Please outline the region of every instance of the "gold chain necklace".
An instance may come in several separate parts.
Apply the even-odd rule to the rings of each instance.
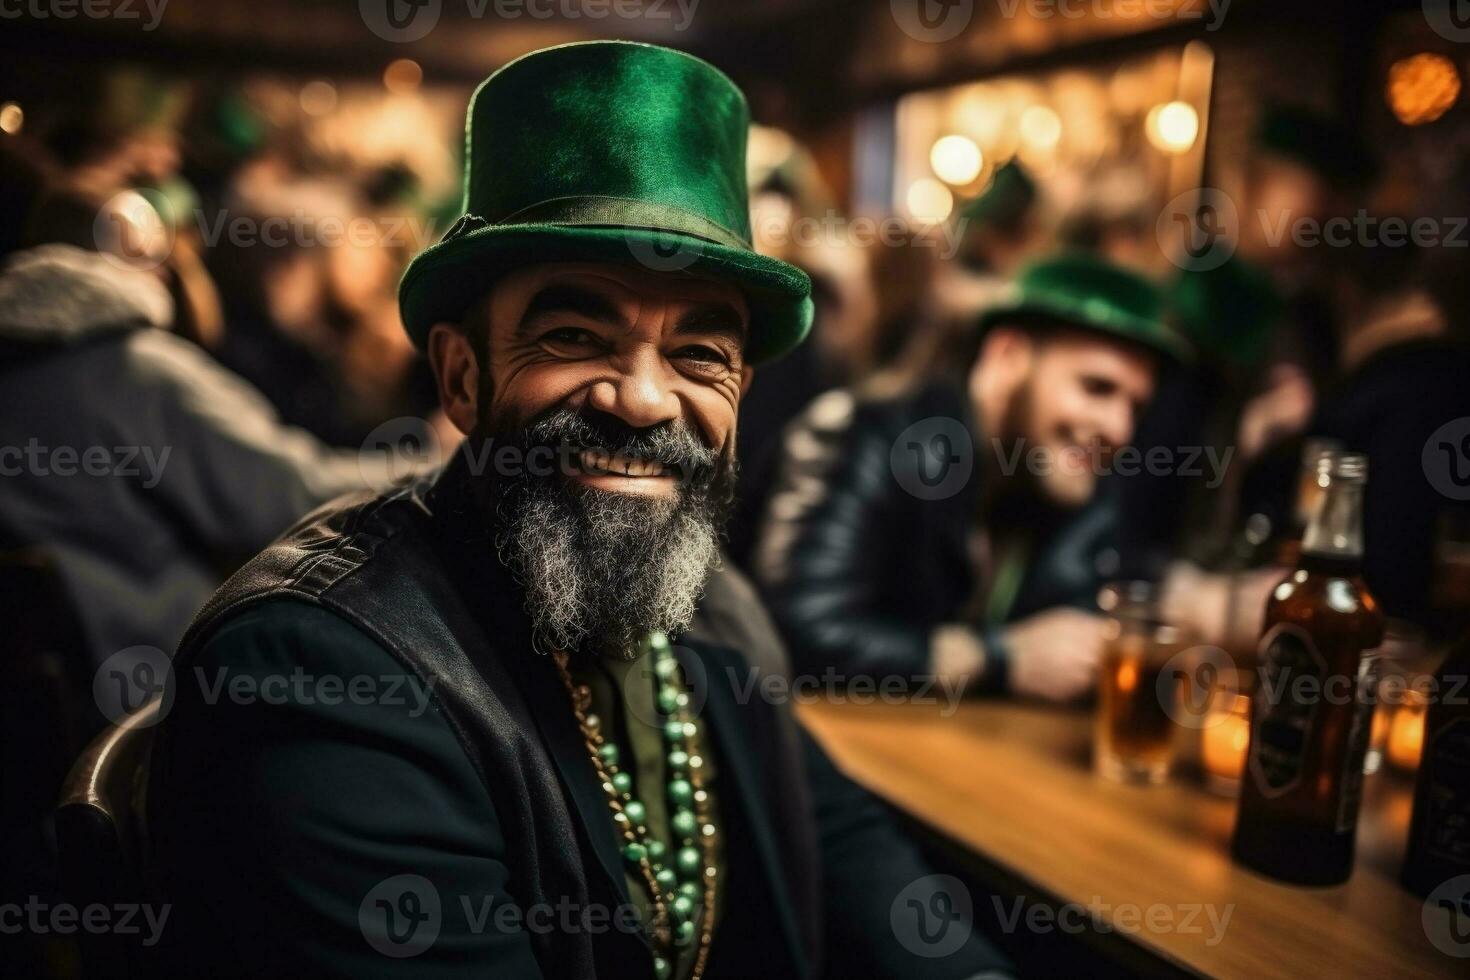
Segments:
[[[649,891],[655,915],[644,927],[655,950],[655,980],[667,980],[680,950],[694,940],[695,919],[700,919],[698,950],[691,978],[699,980],[707,963],[714,923],[718,872],[715,865],[716,829],[704,780],[701,725],[690,713],[688,695],[681,689],[680,668],[665,634],[655,631],[647,641],[658,686],[656,702],[665,719],[662,731],[669,782],[666,789],[674,838],[681,842],[670,856],[666,845],[648,831],[645,805],[634,795],[631,774],[621,767],[619,747],[603,734],[601,720],[590,712],[591,689],[574,681],[568,668],[569,656],[560,650],[552,655],[568,694],[583,740],[623,841],[622,854],[626,862],[637,867]],[[672,868],[664,860],[673,857]]]

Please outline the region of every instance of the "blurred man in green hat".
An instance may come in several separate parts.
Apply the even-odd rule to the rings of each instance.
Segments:
[[[1116,569],[1116,505],[1104,475],[1140,464],[1126,457],[1137,416],[1151,398],[1160,367],[1187,357],[1187,347],[1160,321],[1160,293],[1141,277],[1079,252],[1039,262],[1022,273],[1011,298],[987,311],[959,375],[892,399],[845,391],[820,398],[787,438],[787,458],[757,556],[758,577],[801,671],[835,670],[846,678],[901,678],[916,684],[959,679],[980,689],[1065,701],[1090,689],[1101,644],[1101,622],[1093,612],[1098,585]]]
[[[533,977],[974,976],[1006,966],[978,937],[944,928],[938,956],[929,930],[899,928],[913,909],[957,907],[872,800],[840,776],[778,698],[750,697],[750,679],[783,670],[781,645],[748,583],[717,568],[717,542],[732,483],[737,409],[754,367],[800,344],[812,317],[805,274],[750,250],[744,166],[748,110],[739,89],[708,64],[672,50],[632,43],[598,42],[549,48],[506,65],[477,89],[469,110],[465,214],[444,239],[414,260],[400,287],[405,325],[432,361],[445,411],[468,440],[442,475],[381,498],[349,499],[323,510],[249,563],[203,610],[178,652],[153,768],[151,834],[161,883],[174,909],[166,941],[192,972],[253,975]]]

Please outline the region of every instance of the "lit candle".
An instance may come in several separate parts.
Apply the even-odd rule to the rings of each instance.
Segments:
[[[1244,769],[1250,733],[1250,699],[1243,695],[1235,695],[1218,708],[1218,713],[1206,719],[1202,740],[1202,764],[1211,790],[1228,795],[1238,792],[1240,778]]]
[[[1387,759],[1394,767],[1411,772],[1417,770],[1422,754],[1427,706],[1421,695],[1415,691],[1410,691],[1404,701],[1396,710],[1389,728],[1387,751]]]

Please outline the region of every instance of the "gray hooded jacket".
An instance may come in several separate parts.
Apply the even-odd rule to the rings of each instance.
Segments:
[[[392,468],[387,458],[328,449],[299,429],[284,427],[263,397],[192,344],[163,330],[173,317],[170,296],[157,278],[102,255],[64,245],[46,245],[13,255],[0,272],[0,548],[39,547],[62,574],[94,664],[124,649],[147,645],[170,653],[194,614],[229,571],[319,504],[349,490],[386,485]]]

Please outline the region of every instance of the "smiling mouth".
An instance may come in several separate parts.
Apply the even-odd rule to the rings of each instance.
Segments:
[[[590,476],[610,476],[635,479],[640,478],[665,478],[677,476],[677,472],[674,468],[658,462],[630,457],[619,453],[612,453],[600,450],[583,450],[577,456],[581,472]]]

